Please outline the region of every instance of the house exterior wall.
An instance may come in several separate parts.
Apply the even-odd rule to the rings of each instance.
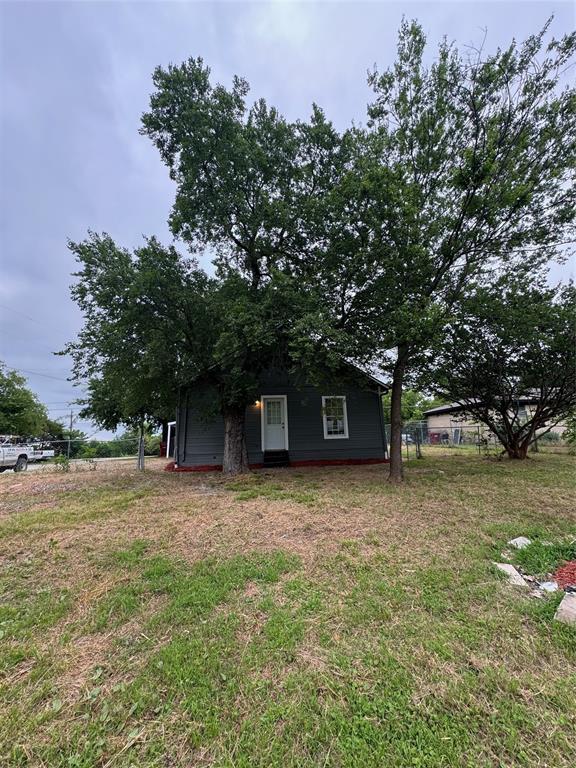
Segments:
[[[248,407],[246,413],[246,438],[249,464],[259,464],[263,462],[261,439],[261,395],[283,395],[287,396],[288,448],[291,462],[384,460],[386,456],[379,394],[374,390],[366,390],[349,386],[345,387],[333,386],[320,389],[309,385],[296,385],[289,375],[278,375],[263,377],[259,402]],[[199,393],[191,390],[188,394],[188,404],[185,398],[178,412],[177,447],[176,463],[179,467],[212,466],[222,465],[223,456],[224,428],[221,416],[216,415],[206,418],[194,402]],[[346,396],[348,424],[348,438],[324,439],[322,395]],[[202,398],[206,402],[205,391]]]
[[[454,428],[461,428],[469,430],[478,426],[478,423],[472,419],[467,420],[463,419],[461,415],[457,413],[446,413],[427,417],[427,426],[429,432],[440,432],[450,430]]]

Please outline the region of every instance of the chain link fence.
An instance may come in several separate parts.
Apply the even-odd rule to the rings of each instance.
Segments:
[[[58,471],[62,472],[92,470],[125,466],[142,468],[144,462],[148,461],[155,465],[160,463],[164,466],[168,460],[160,452],[165,449],[158,436],[145,435],[143,446],[141,446],[139,437],[120,437],[106,440],[85,438],[78,438],[51,440],[29,439],[3,439],[1,447],[25,448],[28,456],[27,471],[48,472]],[[11,467],[0,466],[0,471],[11,471]]]
[[[474,424],[464,425],[460,422],[444,426],[430,427],[427,421],[413,421],[404,423],[402,435],[403,449],[407,457],[418,457],[421,453],[423,448],[432,448],[435,454],[456,452],[469,453],[475,453],[480,456],[499,454],[502,450],[502,446],[493,432],[483,425]],[[534,443],[530,449],[534,452],[556,450],[567,451],[567,443],[564,438],[562,428],[545,434]],[[388,445],[390,441],[390,425],[385,426]]]

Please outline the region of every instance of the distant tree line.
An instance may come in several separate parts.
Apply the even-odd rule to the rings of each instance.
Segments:
[[[139,437],[139,431],[135,428],[129,429],[109,440],[100,440],[88,439],[83,431],[67,428],[62,422],[48,418],[47,409],[27,386],[26,379],[0,362],[0,435],[11,435],[47,443],[57,454],[70,452],[70,458],[98,458],[117,457],[136,454]],[[153,424],[145,424],[144,435],[145,455],[159,455],[160,449],[161,435],[156,433]]]

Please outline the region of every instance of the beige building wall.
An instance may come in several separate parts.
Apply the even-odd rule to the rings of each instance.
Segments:
[[[468,430],[475,429],[479,424],[471,419],[469,420],[463,419],[458,413],[449,414],[444,414],[432,415],[427,417],[427,424],[429,432],[439,432],[456,428],[462,428]]]
[[[484,425],[480,424],[472,418],[465,419],[458,413],[445,413],[447,414],[429,415],[427,418],[427,425],[429,433],[439,433],[448,432],[451,438],[453,429],[461,428],[466,433],[473,433],[479,426],[481,434],[489,430]],[[566,429],[566,425],[560,422],[549,431],[557,434],[561,437]],[[536,406],[526,406],[527,416],[531,417]],[[547,431],[543,429],[538,431],[541,432]]]

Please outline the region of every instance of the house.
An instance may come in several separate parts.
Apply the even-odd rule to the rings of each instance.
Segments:
[[[474,442],[480,437],[489,437],[491,434],[486,425],[480,423],[472,416],[468,414],[459,403],[451,403],[426,410],[423,415],[426,420],[429,442],[433,444],[438,443],[465,443]],[[525,397],[518,400],[518,417],[522,422],[531,417],[534,409],[538,402],[536,397]],[[566,428],[564,424],[559,424],[552,427],[551,432],[561,435]]]
[[[260,394],[254,403],[246,409],[245,433],[250,467],[380,463],[388,460],[381,397],[387,388],[378,378],[354,368],[352,374],[333,379],[320,387],[301,381],[297,375],[277,370],[269,370],[260,379]],[[203,471],[221,468],[223,459],[224,431],[223,419],[214,409],[210,412],[209,403],[215,399],[209,389],[197,386],[182,392],[176,419],[176,434],[174,448],[174,468],[178,471]]]
[[[423,414],[426,421],[429,442],[433,444],[442,443],[451,443],[474,442],[486,428],[464,412],[461,405],[457,403],[451,403],[426,410]]]

